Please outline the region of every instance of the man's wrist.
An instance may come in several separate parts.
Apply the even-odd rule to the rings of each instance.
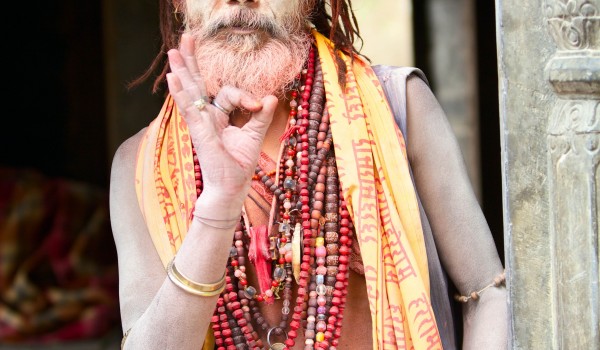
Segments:
[[[232,221],[240,218],[243,202],[243,198],[226,196],[215,192],[210,192],[204,191],[196,201],[194,212],[194,216],[213,221]]]

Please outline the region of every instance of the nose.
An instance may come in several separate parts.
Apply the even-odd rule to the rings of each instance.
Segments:
[[[240,3],[238,4],[253,3],[258,2],[258,0],[229,0],[231,1],[227,1],[231,4]]]

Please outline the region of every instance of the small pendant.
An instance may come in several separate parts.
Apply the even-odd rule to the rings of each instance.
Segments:
[[[267,341],[269,348],[269,350],[282,350],[286,348],[286,347],[285,343],[278,342],[274,343],[271,342],[271,335],[274,329],[282,329],[278,327],[273,327],[268,331],[267,336]],[[284,334],[287,341],[288,338],[287,333],[283,332],[283,336]]]
[[[275,344],[271,344],[270,347],[271,350],[281,350],[285,349],[285,344],[283,343],[273,343]]]
[[[292,240],[292,269],[293,273],[296,283],[300,282],[299,281],[301,269],[302,250],[301,227],[302,227],[300,223],[297,223],[294,229]]]

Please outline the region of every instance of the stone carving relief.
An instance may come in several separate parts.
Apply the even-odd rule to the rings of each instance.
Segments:
[[[557,51],[546,65],[545,75],[557,95],[556,101],[548,121],[548,168],[550,203],[552,208],[550,238],[552,261],[554,312],[554,344],[561,349],[586,349],[600,344],[599,323],[599,295],[598,291],[599,275],[599,207],[600,177],[599,173],[600,115],[600,0],[544,0],[543,8],[548,30],[557,46]]]
[[[598,29],[600,25],[600,19],[599,6],[597,2],[589,0],[546,0],[544,6],[544,13],[547,19],[551,35],[558,46],[559,50],[581,50],[597,48],[600,46],[600,32]]]
[[[596,100],[586,100],[582,101],[570,100],[560,105],[560,109],[555,109],[553,115],[550,119],[549,131],[550,135],[577,134],[589,133],[590,132],[595,133],[600,132],[600,101]]]

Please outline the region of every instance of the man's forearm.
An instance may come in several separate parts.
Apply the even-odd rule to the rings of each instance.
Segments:
[[[125,342],[125,349],[199,349],[202,345],[213,314],[218,296],[207,297],[190,294],[177,286],[166,276],[163,284],[149,306],[144,313],[134,324]],[[211,225],[194,218],[183,244],[178,252],[175,260],[177,268],[186,278],[199,283],[212,283],[223,277],[232,241],[235,226],[220,229],[216,227],[221,225]],[[213,212],[226,202],[218,204],[211,204],[200,199],[196,205],[201,207],[212,208]],[[218,224],[224,224],[229,222],[218,220]],[[240,213],[240,209],[232,211]]]

